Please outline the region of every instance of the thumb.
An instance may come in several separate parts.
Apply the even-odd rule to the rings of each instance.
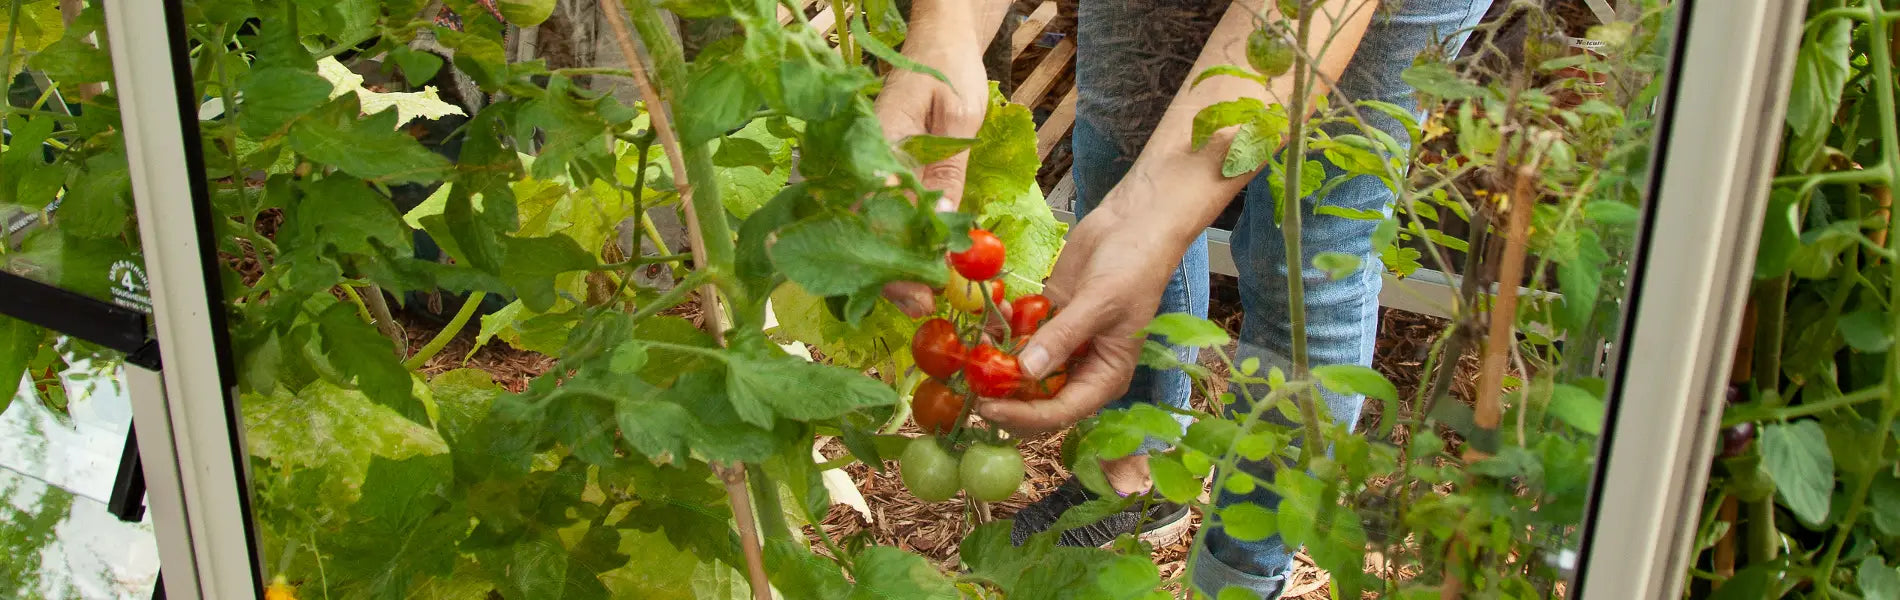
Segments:
[[[943,191],[943,195],[939,200],[935,210],[942,212],[955,211],[960,204],[962,198],[970,151],[966,150],[955,155],[924,167],[920,178],[923,186],[928,189]]]
[[[1076,349],[1103,330],[1104,320],[1112,318],[1109,307],[1085,294],[1081,294],[1075,303],[1060,311],[1040,327],[1018,354],[1020,366],[1026,376],[1040,378],[1048,376],[1057,366],[1065,364]]]

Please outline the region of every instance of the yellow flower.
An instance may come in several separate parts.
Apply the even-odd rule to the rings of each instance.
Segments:
[[[265,591],[265,600],[297,600],[294,588],[288,585],[285,577],[281,575],[277,575]]]

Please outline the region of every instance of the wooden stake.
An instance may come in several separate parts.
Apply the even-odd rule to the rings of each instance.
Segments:
[[[1474,416],[1475,426],[1493,432],[1498,430],[1501,418],[1501,387],[1510,347],[1515,343],[1515,318],[1518,302],[1518,290],[1524,267],[1530,218],[1535,204],[1532,186],[1533,164],[1524,164],[1517,167],[1507,209],[1506,237],[1496,283],[1497,291],[1490,313]],[[1465,453],[1467,460],[1482,459],[1490,454],[1469,447]]]

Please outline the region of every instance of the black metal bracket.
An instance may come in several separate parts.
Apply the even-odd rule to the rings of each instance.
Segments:
[[[118,470],[107,505],[108,511],[122,521],[129,522],[138,522],[143,519],[145,512],[146,481],[141,457],[137,446],[136,427],[128,430]]]
[[[148,316],[141,312],[14,274],[0,271],[0,313],[24,321],[121,352],[128,363],[154,371],[159,370],[161,363],[157,343],[148,336]]]

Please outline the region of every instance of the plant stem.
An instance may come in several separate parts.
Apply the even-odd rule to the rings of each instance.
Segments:
[[[763,563],[762,551],[747,488],[746,470],[743,466],[714,464],[713,469],[724,484],[732,511],[739,530],[741,547],[749,576],[749,581],[754,600],[772,600],[773,596]]]
[[[471,293],[449,323],[413,356],[404,362],[404,367],[412,371],[420,369],[432,358],[445,348],[448,344],[466,325],[486,297],[486,292],[477,290]]]
[[[1288,141],[1283,162],[1283,186],[1279,198],[1283,216],[1281,225],[1287,264],[1288,322],[1290,332],[1291,378],[1305,379],[1310,368],[1307,344],[1304,288],[1305,258],[1303,248],[1303,217],[1305,210],[1302,173],[1306,152],[1307,95],[1313,79],[1312,71],[1318,67],[1302,54],[1296,54],[1293,68],[1294,80],[1287,131]],[[1307,442],[1301,445],[1300,466],[1308,464],[1316,452],[1322,452],[1317,388],[1299,398],[1299,408]],[[1301,7],[1294,47],[1305,49],[1311,34],[1313,1],[1299,0]]]
[[[406,352],[408,342],[403,328],[396,322],[380,287],[374,284],[369,284],[366,288],[366,293],[363,299],[368,309],[374,318],[374,322],[381,333],[387,337],[394,343],[399,354]]]
[[[1531,181],[1534,174],[1534,162],[1521,161],[1515,172],[1508,208],[1505,245],[1496,281],[1497,291],[1490,310],[1473,423],[1482,430],[1496,431],[1500,425],[1502,381],[1509,350],[1515,343],[1515,329],[1519,282],[1522,278],[1530,219],[1535,205]],[[1473,454],[1488,455],[1490,451],[1479,449],[1466,452],[1468,461]]]
[[[620,3],[613,0],[601,0],[600,4],[645,103],[652,127],[671,164],[681,200],[691,208],[685,212],[696,268],[726,270],[732,264],[733,244],[716,186],[708,185],[698,190],[692,182],[711,182],[712,164],[703,144],[694,145],[690,151],[683,147],[673,127],[667,98],[649,76],[645,63],[647,57],[635,43]],[[660,79],[667,89],[675,89],[684,77],[683,59],[677,42],[661,23],[657,10],[648,2],[624,3],[624,7],[637,12],[635,22],[650,50]],[[709,285],[702,290],[701,299],[708,329],[722,346],[728,323],[716,288]]]
[[[1488,242],[1489,221],[1483,210],[1470,211],[1471,236],[1465,258],[1452,328],[1444,348],[1439,357],[1430,391],[1417,415],[1421,421],[1428,417],[1440,399],[1448,396],[1467,344],[1472,336],[1471,331],[1475,308],[1482,293],[1482,250]]]
[[[1896,125],[1893,59],[1890,46],[1892,35],[1883,19],[1890,16],[1880,13],[1880,2],[1865,0],[1864,7],[1873,26],[1869,28],[1869,55],[1875,71],[1874,84],[1882,135],[1882,147],[1885,184],[1890,186],[1900,178],[1900,125]],[[1874,473],[1861,473],[1850,494],[1848,507],[1840,523],[1835,526],[1835,534],[1815,572],[1820,599],[1831,598],[1833,573],[1841,552],[1865,508]],[[1900,412],[1900,352],[1888,352],[1885,377],[1886,392],[1876,430],[1884,438]],[[1900,285],[1891,284],[1900,280],[1900,260],[1893,260],[1889,262],[1890,274],[1889,303],[1900,303]],[[1900,235],[1894,235],[1894,221],[1888,222],[1888,240],[1891,251],[1900,255]],[[1889,331],[1900,331],[1900,310],[1890,316]],[[1872,451],[1884,454],[1884,442]]]

